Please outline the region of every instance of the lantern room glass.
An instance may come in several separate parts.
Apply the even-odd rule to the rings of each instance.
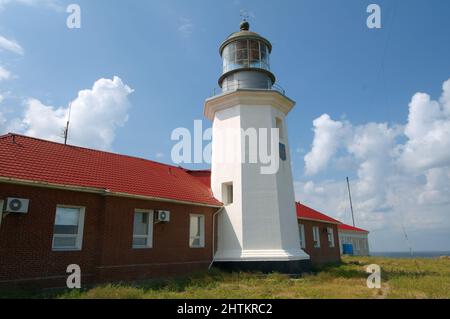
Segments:
[[[269,49],[265,43],[257,40],[249,39],[233,41],[225,47],[222,54],[223,64],[223,74],[236,69],[245,68],[258,68],[270,71],[269,54]]]

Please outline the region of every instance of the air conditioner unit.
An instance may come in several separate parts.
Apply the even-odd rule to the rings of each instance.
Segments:
[[[165,223],[170,221],[170,211],[155,211],[155,218],[156,222]]]
[[[14,213],[27,214],[28,212],[29,204],[29,200],[27,199],[13,198],[7,198],[7,204],[6,202],[5,212]]]

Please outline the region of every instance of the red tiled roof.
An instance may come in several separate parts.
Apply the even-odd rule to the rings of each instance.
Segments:
[[[110,191],[110,192],[164,199],[216,206],[223,206],[220,202],[213,197],[210,187],[181,168],[134,157],[67,145],[24,136],[15,134],[0,135],[0,177],[37,182],[79,187],[86,187]]]
[[[314,220],[331,223],[338,224],[342,223],[330,217],[313,209],[302,204],[297,202],[296,205],[297,217],[301,219],[307,219]]]
[[[209,170],[186,170],[187,173],[191,175],[204,184],[209,188],[211,187],[211,171]]]
[[[351,231],[360,232],[369,233],[368,231],[360,228],[355,227],[345,224],[341,224],[337,227],[341,230],[347,231]]]

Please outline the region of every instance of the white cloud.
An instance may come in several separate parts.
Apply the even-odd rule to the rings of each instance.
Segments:
[[[101,149],[111,149],[115,136],[115,132],[117,128],[122,126],[128,121],[128,110],[130,106],[128,95],[132,93],[132,89],[123,83],[119,77],[114,77],[112,80],[103,78],[96,81],[91,89],[83,90],[78,93],[78,97],[72,103],[72,107],[71,120],[69,134],[69,143],[76,145]],[[62,141],[62,135],[68,116],[68,107],[58,107],[48,106],[36,99],[28,99],[25,104],[26,107],[24,115],[20,122],[13,124],[18,130],[27,135],[60,142]]]
[[[57,11],[62,11],[63,7],[59,0],[0,0],[0,10],[1,10],[5,9],[8,5],[17,4],[30,6],[39,7],[43,7],[51,9]]]
[[[165,154],[161,152],[157,152],[159,153],[155,153],[157,154],[155,155],[157,159],[160,159],[164,157],[165,155]]]
[[[0,134],[2,134],[6,133],[7,130],[6,125],[6,119],[4,115],[3,115],[1,111],[0,112]]]
[[[0,104],[3,102],[4,98],[4,97],[1,93],[0,95]]]
[[[0,67],[0,81],[6,80],[10,79],[11,75],[11,74],[8,70],[1,66]]]
[[[403,153],[400,159],[401,163],[411,170],[421,170],[450,165],[450,79],[443,84],[443,93],[439,101],[432,100],[428,94],[420,93],[415,94],[409,105],[409,116],[405,131],[408,141],[404,147]]]
[[[344,126],[343,123],[337,121],[333,121],[328,114],[324,114],[313,121],[314,131],[315,135],[311,151],[305,156],[305,169],[307,175],[314,175],[327,166],[330,159],[336,152],[344,132],[343,131]]]
[[[336,121],[325,114],[314,121],[314,139],[311,150],[305,157],[305,181],[295,183],[297,199],[306,203],[348,223],[351,221],[346,185],[344,178],[337,180],[330,179],[325,181],[315,180],[312,176],[326,170],[329,174],[344,169],[346,174],[352,166],[357,178],[351,183],[357,222],[361,226],[386,235],[386,231],[398,232],[404,225],[408,230],[443,229],[450,234],[450,79],[443,84],[443,93],[439,100],[432,100],[429,95],[420,92],[414,95],[409,106],[409,115],[406,125],[379,123],[369,123],[355,126],[348,122]],[[378,237],[379,242],[383,242],[383,238]],[[343,161],[349,165],[342,165]]]
[[[14,40],[8,39],[0,35],[0,50],[9,51],[15,53],[15,54],[24,55],[24,49]]]
[[[194,27],[194,25],[191,20],[186,18],[182,18],[179,23],[178,30],[183,36],[187,37],[191,35],[193,31]]]

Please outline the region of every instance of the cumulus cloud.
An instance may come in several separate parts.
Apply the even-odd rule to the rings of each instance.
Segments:
[[[442,96],[439,101],[432,100],[428,94],[420,93],[415,94],[409,105],[409,116],[405,131],[408,141],[404,147],[403,153],[400,160],[407,168],[415,170],[421,170],[450,165],[450,79],[444,83]]]
[[[307,175],[312,175],[317,173],[326,167],[330,159],[336,152],[343,134],[344,124],[338,121],[333,121],[328,114],[324,114],[313,121],[314,131],[315,134],[311,151],[305,156],[305,170]]]
[[[11,74],[8,70],[1,66],[0,67],[0,81],[6,80],[10,79],[11,75]]]
[[[20,55],[24,55],[24,49],[14,40],[8,39],[0,35],[0,50],[7,51]]]
[[[6,119],[2,112],[0,110],[0,134],[2,134],[6,133]]]
[[[376,231],[384,230],[388,227],[402,227],[406,225],[411,229],[445,229],[450,232],[450,79],[444,83],[441,97],[435,101],[426,93],[416,93],[409,104],[409,114],[406,124],[369,123],[355,126],[348,122],[334,120],[325,114],[316,119],[313,123],[315,134],[311,149],[305,156],[305,181],[295,183],[297,199],[325,211],[346,222],[350,222],[349,205],[345,180],[313,180],[314,175],[324,171],[331,172],[338,172],[344,168],[343,162],[350,163],[344,170],[348,174],[348,167],[353,165],[355,174],[352,183],[352,190],[355,208],[360,225]]]
[[[95,82],[92,88],[80,91],[77,97],[72,103],[71,120],[69,134],[69,142],[70,144],[106,150],[111,149],[115,136],[116,130],[127,122],[128,118],[128,112],[130,105],[128,97],[133,91],[129,86],[125,85],[119,77],[115,77],[112,79],[100,79]],[[20,120],[12,121],[10,126],[15,127],[17,131],[27,135],[55,141],[61,142],[64,129],[68,118],[69,110],[68,106],[60,107],[49,106],[36,99],[31,98],[25,101],[25,111],[23,116]]]

